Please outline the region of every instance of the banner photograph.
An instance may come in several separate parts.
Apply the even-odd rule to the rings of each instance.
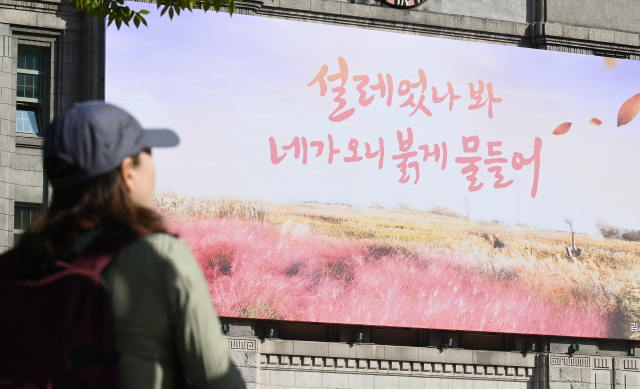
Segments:
[[[252,16],[192,12],[170,20],[159,16],[154,7],[149,7],[148,28],[107,28],[106,100],[132,112],[145,128],[173,128],[182,140],[177,149],[152,151],[157,173],[155,208],[165,215],[169,229],[188,242],[205,274],[217,312],[226,317],[419,328],[624,339],[640,337],[640,152],[640,64],[631,61]]]

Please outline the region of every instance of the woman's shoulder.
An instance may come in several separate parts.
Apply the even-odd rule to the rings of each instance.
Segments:
[[[151,246],[157,250],[165,251],[169,251],[178,247],[186,247],[186,243],[181,239],[177,236],[172,234],[166,233],[154,233],[145,235],[144,235],[135,240],[132,244],[133,245],[139,244]]]
[[[127,267],[129,271],[139,274],[144,273],[145,278],[153,279],[166,287],[164,292],[177,291],[179,295],[190,293],[195,289],[202,289],[203,296],[208,296],[208,288],[200,266],[186,243],[181,239],[173,235],[165,233],[155,233],[137,239],[123,249],[117,260],[121,266]]]
[[[172,264],[184,261],[189,261],[193,259],[193,255],[184,241],[178,237],[174,235],[166,233],[155,233],[140,237],[123,248],[121,252],[121,256],[145,259],[149,261],[167,262]]]

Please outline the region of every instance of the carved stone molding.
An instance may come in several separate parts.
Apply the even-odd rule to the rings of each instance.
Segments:
[[[260,341],[255,338],[241,338],[231,337],[227,339],[228,341],[228,349],[234,351],[259,352],[260,348]]]
[[[591,358],[592,357],[562,356],[551,355],[549,358],[549,364],[552,366],[556,366],[579,367],[588,368],[592,367]]]
[[[607,370],[611,369],[612,365],[611,360],[610,358],[604,358],[594,357],[593,360],[593,369],[607,369]]]
[[[341,358],[284,355],[262,354],[260,362],[261,369],[284,370],[317,371],[325,372],[346,373],[395,375],[410,376],[423,376],[476,379],[511,380],[527,382],[533,382],[535,369],[531,367],[472,365],[466,364],[457,364],[418,362]]]
[[[623,362],[623,369],[626,370],[640,370],[640,364],[638,363],[638,359],[624,359]]]

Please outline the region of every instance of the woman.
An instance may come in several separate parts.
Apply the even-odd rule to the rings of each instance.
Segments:
[[[167,233],[161,217],[152,210],[155,173],[150,151],[151,147],[170,147],[178,144],[178,137],[171,130],[143,130],[133,117],[118,107],[101,102],[87,102],[75,105],[59,114],[45,133],[44,170],[53,188],[53,196],[47,214],[36,222],[21,239],[18,250],[33,268],[46,272],[53,262],[60,260],[70,262],[88,247],[116,242],[133,233],[141,236],[120,250],[102,274],[110,295],[114,324],[115,349],[119,352],[118,373],[121,388],[173,388],[180,380],[193,384],[198,388],[245,388],[239,373],[231,362],[203,274],[189,249],[183,241]]]

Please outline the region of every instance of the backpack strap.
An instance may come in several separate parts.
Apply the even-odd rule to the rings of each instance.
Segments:
[[[20,260],[16,249],[13,249],[6,252],[0,256],[0,286],[5,283],[11,282],[15,280],[18,276],[24,272],[24,264]]]
[[[128,234],[123,238],[118,240],[113,243],[105,245],[101,245],[97,248],[92,247],[95,241],[100,241],[101,236],[96,237],[93,242],[89,244],[89,248],[80,254],[71,264],[65,263],[56,264],[63,267],[68,267],[79,268],[93,271],[99,274],[106,268],[111,261],[123,248],[137,239],[148,234],[132,232]]]
[[[71,372],[75,372],[81,367],[99,362],[105,362],[103,363],[113,364],[117,362],[119,358],[119,353],[113,349],[98,345],[92,345],[80,349],[73,352],[64,354],[63,356],[68,367]]]

